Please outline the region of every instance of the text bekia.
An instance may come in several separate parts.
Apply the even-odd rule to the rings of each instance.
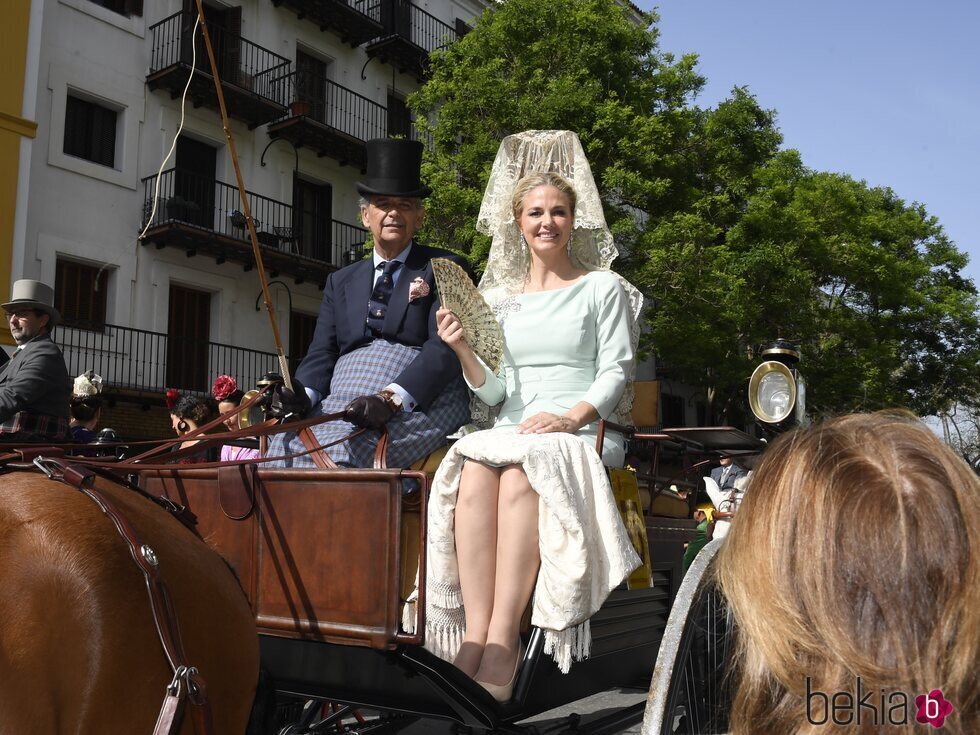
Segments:
[[[942,727],[945,718],[951,714],[953,708],[938,689],[915,697],[916,714],[910,707],[910,697],[906,692],[866,689],[861,677],[857,676],[854,691],[838,691],[829,693],[813,688],[811,678],[806,677],[806,717],[809,724],[818,726],[830,723],[840,726],[870,724],[877,725],[908,725],[913,722],[928,723],[937,728]]]

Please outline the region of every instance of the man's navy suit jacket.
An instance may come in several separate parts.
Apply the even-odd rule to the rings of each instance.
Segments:
[[[390,341],[421,348],[420,354],[394,381],[414,397],[420,410],[424,410],[449,382],[462,373],[457,357],[438,335],[435,315],[439,304],[433,272],[429,261],[436,257],[448,258],[469,269],[464,260],[451,252],[421,245],[415,242],[400,273],[386,311],[381,336]],[[334,368],[339,357],[371,342],[375,337],[368,331],[366,321],[369,301],[374,288],[376,272],[370,257],[332,273],[327,280],[316,327],[308,352],[295,373],[303,385],[314,389],[324,396],[328,395]],[[409,301],[410,286],[420,277],[428,286],[428,294]]]

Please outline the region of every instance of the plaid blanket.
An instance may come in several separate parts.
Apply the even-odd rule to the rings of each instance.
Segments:
[[[444,388],[426,411],[398,412],[387,424],[389,440],[386,460],[390,468],[405,468],[447,443],[446,437],[469,420],[469,395],[461,376]],[[419,348],[376,339],[368,345],[340,357],[335,366],[330,393],[310,415],[322,415],[342,411],[354,398],[375,393],[392,382],[418,356]],[[368,431],[352,440],[338,444],[325,450],[334,462],[359,467],[370,467],[380,433]],[[268,456],[278,456],[305,451],[305,447],[293,432],[272,436],[267,452]],[[312,430],[320,443],[324,444],[341,439],[356,429],[351,423],[335,421],[314,426]],[[290,460],[271,462],[268,466],[314,468],[313,460],[307,455]]]
[[[41,441],[64,442],[72,441],[68,421],[63,417],[19,411],[8,419],[0,424],[0,442],[30,442]]]

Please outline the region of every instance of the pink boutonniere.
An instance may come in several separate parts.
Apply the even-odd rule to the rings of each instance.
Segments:
[[[424,281],[422,277],[416,277],[411,283],[409,289],[409,303],[419,298],[423,298],[429,295],[430,291],[429,285]]]

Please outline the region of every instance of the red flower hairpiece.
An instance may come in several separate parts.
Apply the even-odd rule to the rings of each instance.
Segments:
[[[219,402],[224,401],[238,390],[237,382],[231,375],[219,375],[214,382],[212,390],[212,394],[215,400]]]
[[[179,390],[172,388],[166,390],[165,396],[165,400],[168,410],[173,409],[181,397]]]

